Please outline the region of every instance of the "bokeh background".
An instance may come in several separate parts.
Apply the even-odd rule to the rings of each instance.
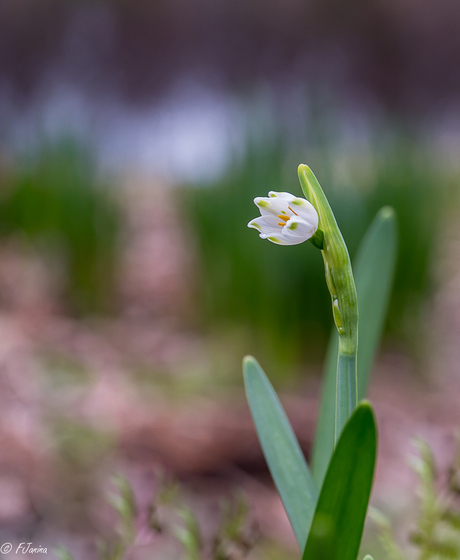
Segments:
[[[114,489],[113,476],[120,472],[131,485],[137,502],[136,537],[125,558],[190,559],[171,528],[188,522],[173,512],[185,504],[198,518],[205,543],[204,560],[219,524],[221,502],[239,494],[249,506],[246,540],[260,539],[248,557],[255,560],[298,558],[294,539],[266,469],[243,395],[240,358],[248,352],[257,356],[279,391],[307,456],[313,434],[322,363],[332,323],[321,255],[308,244],[284,248],[261,241],[245,224],[258,213],[251,200],[273,189],[301,193],[295,171],[301,162],[311,165],[326,191],[352,255],[379,207],[390,203],[397,211],[400,241],[394,289],[371,390],[380,426],[381,446],[373,502],[400,526],[402,542],[415,510],[415,478],[407,462],[413,436],[422,435],[431,443],[442,474],[454,456],[454,437],[460,423],[460,228],[459,224],[460,136],[460,7],[456,1],[304,0],[124,1],[0,0],[0,538],[5,542],[32,541],[36,546],[67,547],[76,559],[119,558],[98,552],[97,541],[116,542],[119,518],[107,497]],[[149,529],[151,507],[169,481],[176,481],[178,498],[162,514],[162,531]],[[377,560],[385,558],[370,524],[365,539]],[[240,548],[224,558],[244,558]]]

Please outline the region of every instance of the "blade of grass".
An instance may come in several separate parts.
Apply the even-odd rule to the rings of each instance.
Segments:
[[[305,546],[317,501],[318,493],[298,442],[275,391],[257,361],[251,357],[246,357],[243,362],[245,383],[247,397],[260,442],[271,473],[301,549]]]
[[[392,208],[384,207],[377,214],[360,245],[355,261],[354,271],[359,309],[358,379],[358,398],[362,399],[366,394],[372,366],[381,336],[388,307],[396,260],[397,248],[397,229],[395,215]],[[334,421],[336,382],[338,337],[337,332],[333,329],[326,359],[320,409],[311,460],[313,477],[318,488],[321,487],[334,447]]]
[[[303,555],[303,560],[357,560],[372,485],[376,455],[377,439],[375,420],[371,406],[366,402],[362,402],[357,408],[344,428],[333,454],[318,501],[311,529]]]

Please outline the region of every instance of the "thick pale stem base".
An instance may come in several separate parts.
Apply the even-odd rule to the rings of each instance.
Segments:
[[[336,414],[335,437],[336,444],[344,427],[357,405],[358,398],[357,375],[357,358],[356,353],[351,354],[344,352],[340,340],[339,343],[339,348],[336,387]]]

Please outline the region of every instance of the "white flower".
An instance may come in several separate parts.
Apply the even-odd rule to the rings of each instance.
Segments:
[[[262,239],[267,239],[275,244],[284,245],[293,245],[301,243],[307,240],[313,236],[318,228],[318,215],[315,209],[311,203],[305,199],[296,197],[290,193],[282,192],[276,192],[270,191],[268,197],[258,197],[253,200],[262,215],[248,222],[248,227],[253,228],[258,230]]]

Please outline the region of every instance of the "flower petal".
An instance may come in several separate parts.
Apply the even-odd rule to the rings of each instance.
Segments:
[[[279,245],[288,245],[297,244],[295,243],[291,243],[285,240],[282,234],[280,233],[281,234],[268,236],[267,237],[260,235],[261,238],[266,239],[267,239],[273,243]]]
[[[248,227],[253,228],[258,230],[261,235],[259,236],[277,235],[281,233],[282,227],[278,225],[279,219],[277,216],[269,214],[258,217],[252,220],[248,223]]]
[[[315,224],[310,221],[305,220],[299,216],[293,216],[286,224],[286,225],[283,229],[283,233],[286,239],[291,240],[297,239],[301,242],[306,240],[312,237],[316,231],[317,227],[317,223]]]
[[[287,216],[291,214],[289,211],[289,204],[287,200],[282,198],[274,197],[270,198],[266,197],[258,197],[254,199],[254,202],[259,209],[262,215],[266,215],[271,214],[276,216],[282,214]]]
[[[279,198],[287,200],[289,202],[296,198],[295,196],[290,193],[285,192],[281,192],[271,191],[268,194],[270,198]]]
[[[284,226],[283,230],[274,236],[269,236],[263,237],[274,243],[281,245],[294,245],[302,243],[307,239],[299,236],[291,236],[286,234],[286,229]],[[275,237],[276,241],[272,238]],[[262,235],[259,236],[262,237]]]
[[[295,197],[290,203],[290,207],[294,213],[308,222],[315,226],[315,232],[318,227],[319,220],[318,215],[316,210],[313,206],[308,200],[301,198]]]
[[[280,192],[270,191],[268,197],[258,197],[254,199],[254,202],[259,209],[261,216],[254,219],[248,223],[248,227],[257,229],[261,238],[267,239],[273,243],[281,245],[295,245],[303,242],[313,236],[318,227],[319,220],[317,212],[310,202],[305,199],[297,197],[287,192]]]

